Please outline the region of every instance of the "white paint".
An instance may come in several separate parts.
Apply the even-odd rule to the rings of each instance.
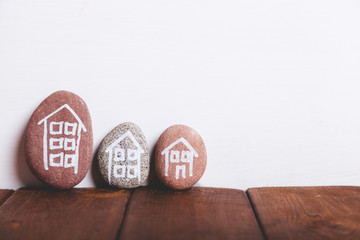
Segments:
[[[176,163],[180,162],[180,152],[175,150],[172,150],[170,154],[170,162],[174,163],[175,161]],[[167,172],[166,173],[167,175]]]
[[[140,172],[141,164],[141,155],[144,151],[133,135],[130,130],[128,130],[108,146],[105,151],[108,153],[108,181],[111,185],[111,173],[116,178],[125,178],[130,179],[137,178],[139,183],[141,180],[141,170]],[[120,144],[124,139],[129,138],[134,145],[135,145],[136,149],[126,148],[128,149],[122,149]]]
[[[49,165],[52,167],[63,167],[64,155],[64,154],[65,153],[61,152],[56,154],[51,153],[49,156]]]
[[[38,125],[42,125],[41,124],[46,122],[47,120],[48,119],[56,114],[60,111],[64,109],[67,109],[75,118],[78,122],[81,129],[85,132],[87,131],[83,123],[79,117],[76,113],[68,104],[65,104],[63,105],[48,115],[38,122]],[[60,122],[51,122],[50,124],[50,128],[51,134],[61,134],[62,132],[62,126],[64,122],[62,121]],[[53,126],[56,125],[60,126],[60,130],[56,131],[57,130],[53,130]],[[67,123],[67,125],[72,125],[69,123]]]
[[[178,179],[179,179],[180,171],[182,172],[182,178],[186,178],[186,165],[176,165],[176,169],[175,178]]]
[[[100,1],[88,0],[85,8],[82,0],[44,1],[0,0],[0,103],[1,115],[0,188],[17,188],[28,185],[40,185],[26,166],[20,143],[28,119],[41,101],[54,91],[62,89],[73,91],[83,98],[89,107],[93,122],[95,150],[107,133],[120,122],[131,121],[142,127],[151,151],[162,131],[174,124],[186,124],[197,130],[205,140],[208,156],[207,168],[198,185],[244,189],[259,186],[314,185],[360,185],[360,93],[360,6],[357,0],[336,1],[332,0],[272,0],[183,0],[179,1],[111,0]],[[77,187],[94,187],[93,170]]]
[[[49,149],[52,150],[56,149],[60,149],[64,148],[64,142],[64,138],[50,138],[49,141]],[[66,144],[65,146],[66,148]],[[68,149],[64,149],[66,150]]]
[[[53,150],[63,149],[63,151],[74,151],[75,155],[68,152],[54,153],[49,154],[50,161],[49,165],[53,167],[63,167],[65,168],[74,167],[74,173],[77,174],[78,172],[78,166],[79,150],[81,135],[82,131],[86,132],[87,131],[84,125],[79,117],[76,113],[68,104],[65,104],[60,107],[48,115],[38,122],[38,125],[43,125],[44,130],[43,137],[43,155],[44,169],[49,171],[48,164],[48,154],[49,150]],[[69,111],[74,117],[77,120],[79,125],[77,133],[77,141],[75,144],[75,138],[62,138],[50,137],[49,142],[49,149],[47,139],[49,134],[54,136],[59,135],[75,135],[77,123],[71,123],[62,121],[56,122],[51,121],[49,124],[49,133],[47,133],[47,122],[49,118],[50,118],[59,112],[65,109]],[[56,158],[60,158],[58,162],[54,162]],[[64,161],[64,156],[65,158],[65,164]]]
[[[68,139],[70,138],[65,138],[64,145],[64,150],[67,151],[75,151],[76,147],[75,138]]]
[[[126,166],[122,165],[119,165],[117,164],[113,166],[113,176],[116,178],[125,178],[126,176],[125,177],[126,170]]]
[[[50,122],[50,128],[49,133],[52,135],[58,135],[63,133],[63,123],[65,122],[61,121],[63,122]],[[40,125],[41,123],[42,122],[37,123]]]
[[[113,160],[114,162],[125,161],[125,149],[122,149],[117,147],[115,148],[114,149],[114,155]]]
[[[65,122],[65,126],[64,133],[66,135],[75,135],[76,133],[77,123],[73,123]]]
[[[169,162],[174,163],[178,163],[180,162],[185,163],[189,163],[189,177],[193,176],[193,159],[194,155],[196,158],[199,156],[195,149],[189,144],[187,140],[181,137],[164,149],[160,154],[165,156],[165,165],[164,172],[165,176],[168,176],[169,166]],[[175,178],[179,180],[179,172],[182,171],[182,177],[186,179],[186,165],[182,164],[183,165],[175,165],[176,169]],[[191,151],[184,151],[184,149],[181,153],[181,160],[180,157],[180,151],[176,150],[172,150],[172,148],[178,144],[182,143]]]
[[[64,168],[74,167],[75,171],[75,174],[77,174],[78,164],[78,155],[77,153],[75,154],[65,154]]]

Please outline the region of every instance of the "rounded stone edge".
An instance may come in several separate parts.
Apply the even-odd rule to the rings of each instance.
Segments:
[[[145,135],[141,129],[137,124],[130,122],[125,122],[119,124],[107,133],[105,137],[104,137],[99,145],[98,150],[96,156],[96,162],[100,176],[105,183],[111,187],[121,189],[131,189],[140,187],[148,179],[150,172],[150,167],[151,169],[150,162],[151,164],[150,157],[150,153],[147,140]],[[119,185],[115,185],[110,183],[106,173],[104,173],[100,164],[102,160],[100,159],[101,157],[101,150],[105,151],[106,146],[107,144],[106,139],[110,137],[118,128],[123,128],[124,126],[128,129],[135,128],[137,132],[139,132],[143,138],[143,141],[146,148],[145,151],[147,154],[148,170],[142,181],[134,186]]]
[[[185,191],[191,189],[194,185],[198,183],[203,176],[205,172],[207,167],[207,163],[208,159],[206,145],[204,140],[197,130],[187,125],[181,124],[175,124],[166,128],[161,134],[158,139],[156,143],[155,152],[155,160],[154,158],[155,167],[154,165],[156,175],[160,182],[166,187],[170,189],[181,191]],[[175,127],[183,127],[187,128],[192,131],[198,135],[203,143],[206,158],[205,159],[205,164],[204,169],[199,178],[195,183],[190,186],[186,187],[181,187],[173,186],[168,183],[170,182],[165,180],[161,177],[158,176],[162,174],[157,171],[159,171],[157,166],[158,162],[157,156],[159,155],[159,150],[161,153],[161,149],[159,149],[159,141],[163,141],[164,136],[170,129]]]
[[[65,90],[57,90],[46,97],[41,101],[33,111],[29,118],[27,122],[22,140],[24,145],[24,149],[25,161],[29,169],[36,179],[40,180],[41,182],[47,186],[57,189],[62,190],[69,190],[73,188],[79,184],[85,178],[88,173],[88,172],[91,167],[93,156],[93,144],[94,146],[93,139],[93,133],[92,120],[90,112],[88,107],[85,101],[79,95],[69,91]],[[60,184],[49,182],[44,180],[42,176],[39,176],[37,172],[30,163],[29,154],[26,150],[27,148],[27,144],[29,144],[28,137],[28,133],[29,123],[36,113],[36,111],[41,105],[44,101],[51,97],[53,97],[58,94],[64,94],[71,95],[77,99],[78,99],[86,110],[88,114],[89,120],[89,126],[91,130],[91,136],[90,134],[91,144],[91,150],[89,156],[86,156],[90,159],[89,162],[90,162],[87,170],[83,177],[81,178],[74,184],[69,185],[64,187],[59,185]]]

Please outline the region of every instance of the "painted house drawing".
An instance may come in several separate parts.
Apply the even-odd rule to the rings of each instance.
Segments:
[[[198,154],[192,146],[188,143],[186,139],[182,138],[180,138],[171,144],[161,152],[161,155],[165,155],[165,176],[168,176],[169,166],[169,164],[175,164],[175,178],[179,180],[180,172],[181,170],[181,174],[182,178],[186,178],[186,174],[187,168],[188,166],[188,172],[189,172],[188,176],[191,177],[193,176],[193,163],[194,157],[198,158]],[[189,150],[182,150],[181,152],[173,149],[178,143],[183,143],[186,147]]]
[[[141,180],[141,173],[140,169],[141,163],[141,155],[144,151],[131,132],[127,131],[117,139],[109,146],[105,150],[108,154],[108,180],[111,185],[111,174],[116,178],[126,178],[130,179],[137,178],[139,183]],[[135,149],[129,148],[122,148],[121,143],[128,137],[135,146]]]
[[[52,167],[60,167],[67,168],[74,167],[74,173],[77,174],[78,170],[79,148],[81,136],[82,131],[86,132],[87,131],[83,123],[79,117],[72,108],[68,104],[64,104],[56,110],[48,115],[37,123],[39,125],[43,124],[44,131],[43,138],[43,156],[44,166],[45,170],[49,170],[49,166]],[[51,118],[61,111],[69,111],[73,117],[73,121],[52,121]]]

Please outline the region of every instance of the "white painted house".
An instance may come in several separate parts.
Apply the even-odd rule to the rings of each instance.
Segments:
[[[87,131],[83,123],[79,117],[69,105],[65,104],[54,111],[38,122],[38,126],[39,125],[43,124],[44,131],[43,138],[43,158],[44,166],[45,170],[49,170],[49,166],[52,167],[62,167],[67,168],[74,167],[74,173],[77,174],[78,172],[79,147],[81,138],[81,133],[82,131],[86,132]],[[51,118],[61,111],[68,111],[72,114],[74,118],[74,122],[65,121],[52,121]]]
[[[180,170],[182,174],[181,173],[182,178],[186,178],[186,174],[187,168],[188,166],[188,176],[191,177],[193,176],[193,163],[194,157],[198,158],[198,154],[193,147],[189,144],[187,140],[183,138],[180,138],[174,142],[164,149],[161,154],[166,156],[165,157],[165,176],[169,176],[168,175],[169,164],[175,164],[175,179],[179,179],[180,174]],[[183,143],[187,148],[189,150],[182,150],[181,152],[173,149],[178,143]]]
[[[127,131],[116,140],[109,146],[105,150],[108,154],[108,180],[111,185],[111,174],[116,178],[129,178],[127,179],[137,178],[140,183],[141,178],[141,174],[140,170],[141,164],[141,155],[144,151],[131,132]],[[127,148],[125,149],[121,147],[121,142],[127,138],[129,138],[136,148],[135,149]]]

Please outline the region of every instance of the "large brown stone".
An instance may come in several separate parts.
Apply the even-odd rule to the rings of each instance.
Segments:
[[[64,189],[68,189],[73,187],[79,183],[85,176],[91,164],[93,148],[93,139],[91,119],[88,109],[84,101],[78,96],[70,92],[64,91],[59,91],[54,93],[44,100],[37,108],[32,115],[28,123],[25,134],[25,151],[28,164],[33,173],[41,180],[55,188]]]
[[[165,130],[160,137],[157,143],[156,150],[155,167],[158,178],[168,187],[179,190],[189,188],[199,181],[205,170],[207,162],[207,156],[204,142],[200,135],[193,129],[187,126],[181,125],[174,125]]]

